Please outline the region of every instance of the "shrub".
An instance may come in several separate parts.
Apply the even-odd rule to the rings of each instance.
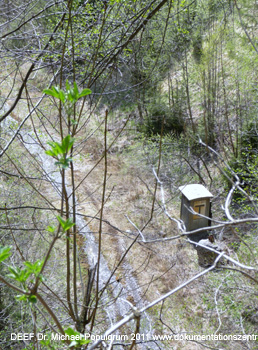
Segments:
[[[178,137],[184,130],[184,121],[185,113],[178,104],[173,106],[174,107],[169,107],[166,103],[162,102],[155,102],[150,105],[148,109],[148,113],[143,125],[142,130],[147,136],[156,135],[161,133],[163,123],[163,135],[171,133]]]

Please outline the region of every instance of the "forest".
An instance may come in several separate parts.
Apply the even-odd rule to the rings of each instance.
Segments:
[[[0,350],[63,350],[67,349],[146,350],[258,350],[258,169],[258,2],[254,0],[48,0],[0,0],[0,325]]]

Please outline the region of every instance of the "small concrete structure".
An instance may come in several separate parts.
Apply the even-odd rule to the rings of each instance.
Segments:
[[[191,231],[205,227],[210,226],[211,222],[209,218],[211,218],[211,205],[210,200],[213,196],[203,185],[197,184],[190,184],[188,185],[182,186],[178,189],[182,192],[181,211],[180,218],[184,223],[187,231]],[[207,231],[203,231],[199,233],[193,234],[189,237],[192,240],[197,242],[208,237],[209,233]],[[193,209],[195,213],[192,213],[191,207]]]

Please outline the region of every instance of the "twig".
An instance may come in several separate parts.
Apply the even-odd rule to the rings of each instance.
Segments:
[[[174,219],[176,218],[171,217],[166,208],[165,199],[164,190],[163,185],[158,176],[154,168],[153,167],[153,172],[155,177],[157,181],[160,186],[161,193],[162,207],[163,210],[166,216],[172,221],[176,222],[179,230],[182,231],[184,231],[184,223],[180,220]]]
[[[126,214],[125,216],[127,219],[138,232],[140,236],[141,236],[144,243],[146,242],[145,238],[142,232],[130,219]]]

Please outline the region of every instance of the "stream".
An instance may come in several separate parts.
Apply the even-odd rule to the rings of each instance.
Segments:
[[[129,314],[132,310],[131,306],[127,299],[128,295],[132,296],[136,305],[139,309],[146,306],[141,296],[140,289],[136,280],[130,271],[132,270],[127,262],[124,262],[124,271],[126,271],[125,282],[123,285],[113,276],[110,283],[114,288],[107,288],[110,292],[105,291],[103,295],[102,303],[105,303],[105,310],[107,317],[107,324],[110,326],[123,317]],[[41,163],[43,171],[43,178],[50,180],[54,190],[61,196],[61,175],[52,158],[48,156],[38,143],[37,139],[34,133],[27,128],[19,132],[23,143],[29,153]],[[93,233],[90,230],[82,215],[78,210],[76,221],[79,233],[84,236],[86,242],[84,249],[88,258],[88,262],[91,268],[95,266],[98,260],[98,244]],[[101,253],[100,261],[99,276],[99,290],[104,287],[111,273],[106,260]],[[140,332],[146,335],[150,340],[153,333],[153,322],[149,314],[145,312],[141,318],[141,323]],[[154,350],[163,348],[162,344],[153,342],[139,344],[136,348],[144,350],[150,349]],[[13,125],[17,123],[10,115],[3,123],[3,127],[8,130],[8,134],[13,135],[14,133]],[[45,145],[47,141],[43,134],[40,141]],[[68,185],[68,195],[72,192]],[[123,349],[123,346],[116,346],[117,349]]]

